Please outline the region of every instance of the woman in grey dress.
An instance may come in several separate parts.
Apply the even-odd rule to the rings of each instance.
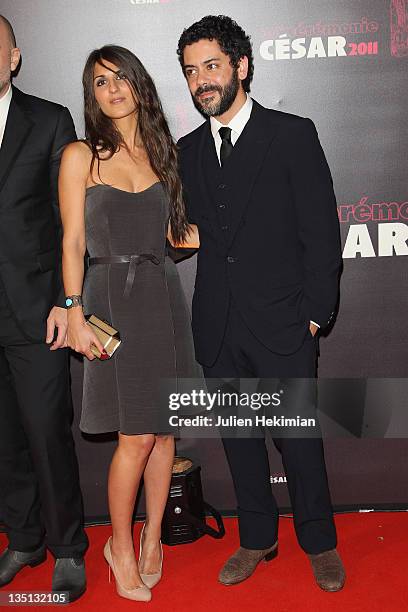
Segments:
[[[80,427],[86,433],[118,431],[119,442],[110,466],[108,488],[112,533],[104,549],[105,557],[115,576],[117,592],[123,597],[146,601],[151,598],[151,589],[161,577],[162,553],[160,538],[161,523],[170,483],[174,452],[174,437],[160,423],[157,393],[161,378],[193,377],[197,374],[188,311],[175,264],[166,255],[166,236],[173,244],[198,247],[197,229],[188,224],[185,216],[175,148],[153,82],[141,63],[130,51],[116,46],[107,46],[91,53],[85,66],[83,78],[85,105],[86,141],[70,144],[64,151],[60,172],[60,203],[63,228],[63,274],[68,310],[67,345],[85,356],[83,406]],[[110,322],[121,334],[122,344],[110,360],[96,360],[91,350],[93,344],[103,353],[103,347],[85,321],[82,305],[86,311]],[[135,555],[131,528],[135,500],[142,475],[145,483],[146,501],[146,521],[141,534],[139,563]],[[89,268],[84,279],[83,261],[86,249],[89,255]]]

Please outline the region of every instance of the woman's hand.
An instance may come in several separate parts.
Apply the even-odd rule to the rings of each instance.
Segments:
[[[93,344],[102,354],[107,354],[103,346],[92,330],[87,324],[81,308],[76,307],[68,310],[68,320],[67,343],[68,346],[75,351],[85,356],[90,360],[96,359],[91,349]]]
[[[50,350],[53,351],[66,346],[67,318],[67,313],[65,308],[54,306],[51,310],[47,319],[47,326],[46,343],[50,345]],[[58,330],[57,338],[54,340],[55,329]]]

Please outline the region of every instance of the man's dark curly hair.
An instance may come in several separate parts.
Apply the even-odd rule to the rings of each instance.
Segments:
[[[250,38],[238,24],[228,16],[220,15],[216,16],[208,15],[184,30],[179,40],[177,52],[180,63],[184,71],[183,54],[185,47],[202,39],[215,40],[217,41],[222,51],[230,58],[230,62],[233,67],[237,68],[241,58],[245,56],[248,58],[248,75],[242,82],[244,91],[249,92],[254,70],[252,46]]]

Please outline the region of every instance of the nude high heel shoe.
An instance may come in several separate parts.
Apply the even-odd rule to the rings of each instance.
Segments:
[[[109,566],[109,581],[111,580],[111,571],[115,578],[117,592],[119,596],[132,600],[146,602],[150,601],[152,596],[149,588],[145,585],[136,587],[129,589],[122,586],[117,577],[113,560],[111,546],[112,536],[110,536],[104,547],[104,556]]]
[[[140,576],[145,585],[151,589],[159,582],[162,576],[163,554],[163,550],[161,540],[160,541],[161,559],[160,564],[160,568],[158,572],[150,574],[144,574],[140,573]],[[142,552],[142,541],[145,527],[144,523],[140,536],[139,561],[139,573],[140,571],[140,563]]]

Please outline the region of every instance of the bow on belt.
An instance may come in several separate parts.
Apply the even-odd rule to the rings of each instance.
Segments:
[[[143,254],[122,255],[103,257],[95,257],[89,258],[88,262],[89,266],[97,264],[112,264],[127,263],[129,264],[124,293],[125,298],[129,297],[132,289],[136,271],[136,266],[147,260],[149,260],[156,265],[160,264],[160,261],[158,257],[149,253],[141,253]]]

